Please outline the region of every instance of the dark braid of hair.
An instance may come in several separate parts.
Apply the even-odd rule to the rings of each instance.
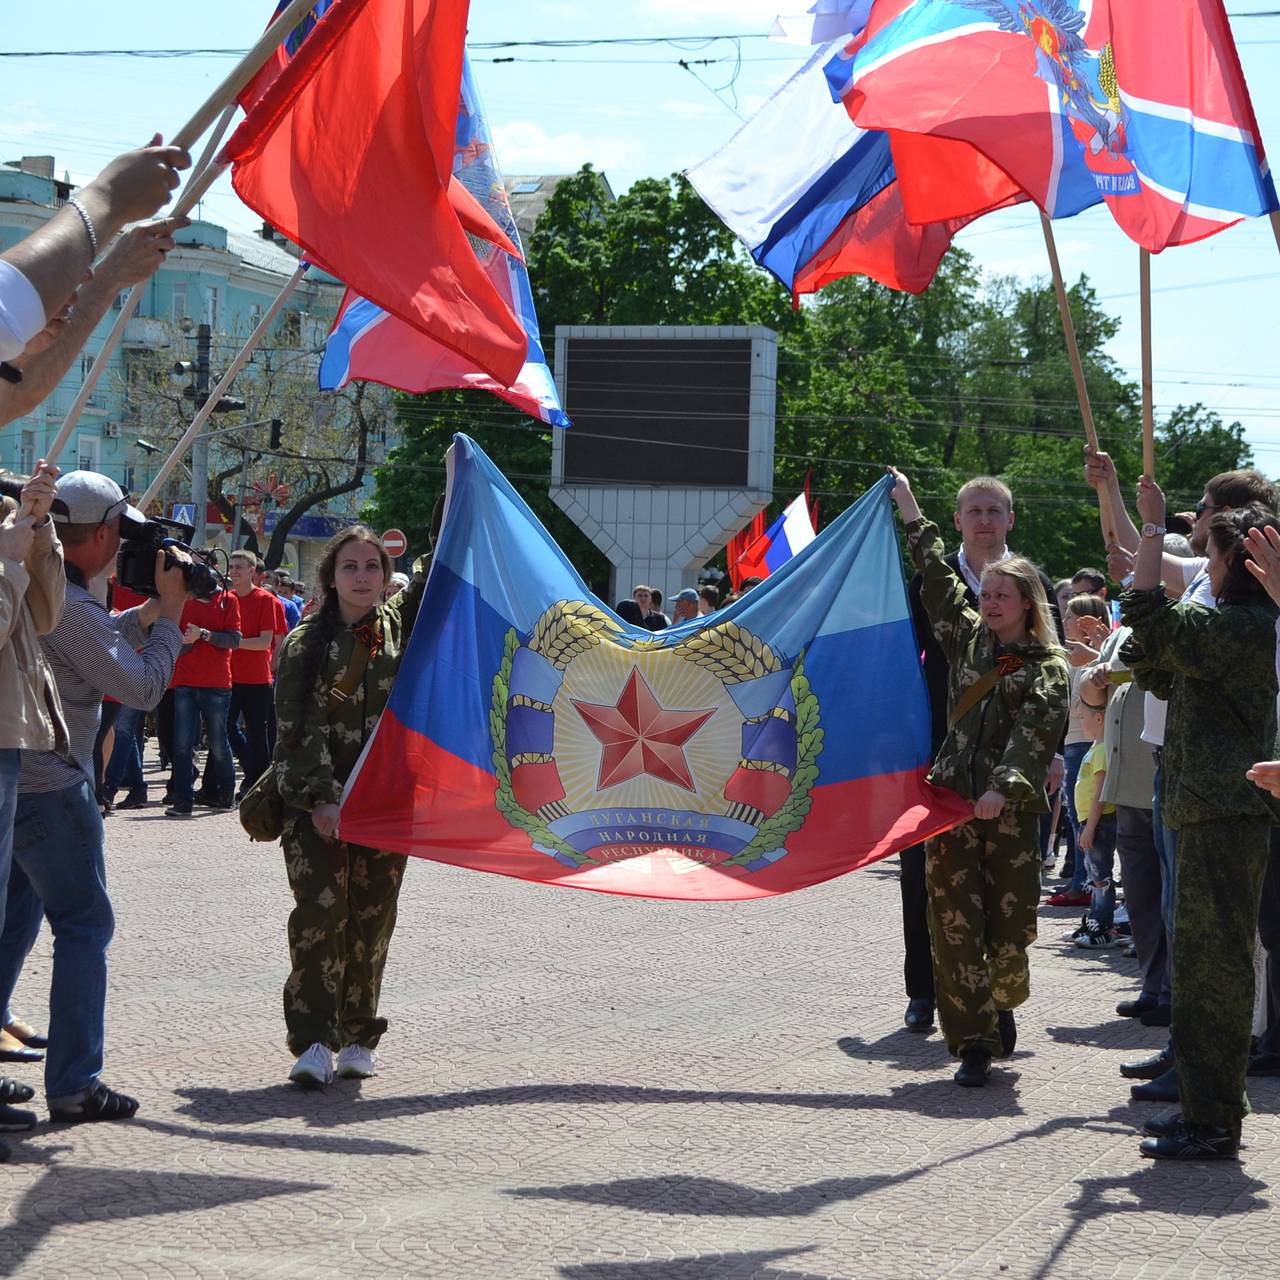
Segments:
[[[321,674],[330,645],[343,629],[336,590],[331,587],[324,591],[323,600],[303,637],[300,660],[303,664],[303,678],[300,684],[299,700],[295,712],[295,728],[288,744],[291,750],[299,747],[305,734],[313,696],[319,684]]]

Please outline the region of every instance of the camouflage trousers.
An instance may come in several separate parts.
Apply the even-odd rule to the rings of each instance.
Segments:
[[[996,1010],[1011,1010],[1026,1001],[1030,993],[1027,949],[1035,941],[1040,890],[1039,813],[1007,808],[994,820],[972,820],[926,843],[926,880],[929,896],[928,919],[933,955],[937,1011],[950,1053],[959,1056],[966,1047],[981,1047],[996,1055],[1000,1052]]]
[[[288,941],[292,968],[284,990],[284,1009],[289,1050],[296,1055],[317,1041],[336,1051],[349,1043],[375,1048],[388,1023],[377,1015],[382,976],[396,919],[398,896],[407,860],[404,856],[322,839],[312,827],[309,815],[300,815],[287,825],[283,842],[287,873],[296,904],[288,920]]]
[[[1182,1114],[1191,1122],[1226,1127],[1239,1135],[1242,1117],[1248,1110],[1245,1093],[1254,1001],[1254,946],[1263,882],[1269,857],[1271,825],[1267,819],[1236,819],[1183,825],[1179,829],[1173,948],[1173,1021]]]

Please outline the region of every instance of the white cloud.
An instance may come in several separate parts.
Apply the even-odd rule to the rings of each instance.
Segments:
[[[643,147],[637,142],[605,135],[591,138],[575,130],[551,133],[533,120],[518,120],[494,127],[494,143],[505,171],[512,173],[560,173],[576,171],[583,163],[590,162],[600,171],[634,166],[643,155]]]
[[[54,127],[53,121],[44,113],[36,103],[29,101],[15,101],[4,104],[0,109],[0,136],[12,143],[36,136],[49,133]]]

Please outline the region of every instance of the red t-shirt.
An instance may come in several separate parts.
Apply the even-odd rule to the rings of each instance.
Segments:
[[[110,597],[112,614],[118,614],[146,603],[149,598],[117,583],[113,575],[111,582],[111,593]],[[118,699],[105,694],[104,701],[110,703],[119,703]]]
[[[288,633],[283,605],[274,594],[260,587],[253,587],[247,594],[236,596],[240,612],[242,640],[254,639],[264,631],[271,630],[276,637]],[[231,652],[231,674],[234,684],[263,685],[272,683],[271,659],[273,651],[269,648],[254,650],[237,649]]]
[[[199,638],[190,650],[179,657],[171,683],[173,687],[230,688],[232,683],[231,670],[231,650],[215,646]],[[241,630],[240,613],[236,594],[231,591],[222,591],[209,602],[188,600],[184,606],[179,625],[184,631],[188,623],[213,631]]]

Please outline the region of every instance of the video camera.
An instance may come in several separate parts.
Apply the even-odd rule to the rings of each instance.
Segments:
[[[116,576],[118,583],[144,596],[157,597],[155,575],[157,551],[165,552],[165,568],[177,566],[181,569],[189,592],[197,599],[208,600],[226,587],[226,579],[213,566],[215,552],[197,552],[190,544],[195,527],[173,520],[154,518],[135,528],[122,520],[122,539],[117,558]],[[191,556],[190,562],[174,555],[175,548]]]

